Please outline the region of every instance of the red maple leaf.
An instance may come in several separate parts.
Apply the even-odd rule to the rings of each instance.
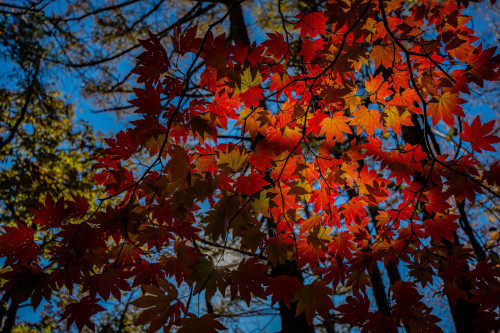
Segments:
[[[143,82],[150,83],[158,83],[162,74],[167,72],[170,66],[170,62],[166,52],[159,40],[157,35],[156,35],[148,31],[150,39],[148,40],[139,40],[144,49],[146,50],[137,57],[137,66],[131,72],[139,75],[137,81],[139,83]]]
[[[52,294],[52,290],[56,288],[56,284],[53,276],[43,272],[42,268],[35,262],[28,266],[19,264],[10,265],[12,269],[0,275],[2,279],[6,280],[1,289],[7,291],[12,295],[12,298],[19,304],[31,298],[30,302],[33,308],[36,309],[44,297],[46,301],[50,301]]]
[[[239,177],[235,185],[236,186],[235,193],[242,193],[248,195],[253,195],[261,191],[264,186],[269,185],[269,182],[264,179],[262,175],[253,173],[245,177]]]
[[[484,171],[482,178],[484,181],[485,179],[487,183],[492,186],[494,185],[499,186],[500,184],[500,161],[497,161],[490,166],[490,170]]]
[[[0,236],[0,256],[6,258],[5,264],[8,265],[18,261],[23,265],[28,264],[33,261],[36,262],[40,249],[34,240],[34,236],[32,228],[17,221],[17,227],[4,227],[5,232],[6,233]]]
[[[213,314],[206,314],[200,317],[195,316],[194,314],[188,313],[185,318],[180,319],[180,326],[181,326],[177,332],[180,333],[195,333],[193,332],[202,333],[217,333],[218,331],[227,329],[220,322],[216,320],[217,315]]]
[[[333,302],[330,296],[332,291],[323,281],[315,280],[309,285],[301,285],[293,300],[298,302],[297,303],[296,317],[297,316],[304,311],[308,323],[311,324],[314,318],[316,312],[324,318],[328,318],[329,310],[333,308],[334,306]]]
[[[325,34],[326,30],[325,25],[328,19],[327,19],[322,12],[317,12],[305,13],[307,14],[301,13],[294,17],[300,20],[295,24],[294,29],[300,29],[300,33],[302,40],[308,33],[311,38],[317,37],[318,33]]]
[[[66,202],[62,198],[55,202],[50,193],[46,195],[45,201],[43,205],[38,203],[34,205],[38,208],[31,209],[31,210],[35,216],[34,223],[44,226],[59,227],[62,223],[71,213],[66,209]]]
[[[71,303],[67,305],[65,310],[62,315],[63,320],[67,318],[67,329],[69,329],[74,322],[80,332],[86,326],[93,331],[95,329],[95,325],[90,318],[97,313],[105,310],[101,305],[97,304],[98,300],[90,296],[86,296],[78,301]]]
[[[351,233],[347,231],[342,231],[338,236],[334,237],[334,241],[327,245],[332,253],[337,254],[342,258],[349,258],[353,255],[351,251],[356,249],[356,244],[350,240],[354,237]]]
[[[290,309],[290,302],[298,290],[301,285],[297,277],[293,276],[284,275],[280,275],[275,277],[271,278],[270,283],[266,291],[267,295],[272,295],[271,300],[272,304],[281,301]]]
[[[370,301],[366,295],[362,295],[358,293],[353,296],[348,296],[346,299],[346,303],[339,306],[337,308],[343,315],[340,322],[343,323],[347,323],[353,326],[363,326],[366,321],[366,316],[360,316],[360,313],[367,314],[371,314],[370,310]]]
[[[174,51],[183,55],[189,52],[196,52],[200,49],[202,38],[196,37],[197,31],[197,26],[195,25],[190,27],[183,33],[180,25],[176,25],[174,28],[174,32],[171,37]]]
[[[481,124],[480,116],[476,116],[470,127],[467,123],[463,123],[463,132],[459,134],[462,139],[466,142],[470,142],[473,150],[481,153],[482,150],[489,151],[496,151],[492,144],[500,142],[500,138],[494,135],[488,135],[494,130],[495,121],[491,121],[484,124]]]
[[[472,53],[468,55],[466,62],[468,65],[465,73],[468,79],[473,82],[474,82],[483,88],[484,80],[493,81],[498,81],[500,78],[500,60],[498,55],[495,56],[496,46],[482,51],[482,43]]]
[[[272,55],[275,60],[279,61],[283,59],[287,60],[288,58],[289,45],[284,39],[283,34],[277,32],[273,33],[267,33],[268,39],[264,41],[261,45],[266,47],[266,53]]]
[[[105,267],[101,273],[92,275],[88,280],[88,284],[84,285],[84,290],[88,289],[91,297],[95,298],[98,293],[106,302],[112,294],[117,300],[121,300],[121,291],[130,291],[131,289],[129,284],[127,281],[127,277],[129,274],[125,271],[111,267]]]
[[[404,323],[408,324],[413,314],[415,306],[417,306],[419,302],[422,297],[418,292],[414,283],[405,281],[399,280],[391,287],[395,301],[394,307],[396,314]]]
[[[264,288],[268,283],[268,277],[264,273],[267,267],[266,265],[257,262],[257,257],[249,259],[243,259],[236,270],[232,272],[231,277],[232,284],[231,285],[231,298],[233,299],[238,295],[249,305],[253,295],[257,296],[264,299],[266,295]]]
[[[458,226],[456,222],[460,215],[448,214],[441,214],[439,213],[434,216],[434,218],[425,220],[424,224],[425,228],[425,231],[434,241],[439,242],[443,238],[451,242],[454,240],[453,236],[453,232],[457,230]]]

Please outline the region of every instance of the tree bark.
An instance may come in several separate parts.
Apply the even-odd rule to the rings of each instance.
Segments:
[[[39,72],[42,60],[38,59],[33,76],[27,90],[25,100],[19,116],[9,134],[5,139],[0,138],[0,152],[13,140],[16,135],[20,125],[21,125],[28,111],[28,109],[32,101],[33,95],[35,94],[35,90],[37,82],[37,79]]]
[[[446,294],[446,295],[457,333],[469,333],[475,331],[475,326],[473,323],[478,317],[477,312],[479,305],[475,304],[463,299],[458,299],[454,305],[451,300],[450,295]],[[431,147],[427,147],[425,141],[424,132],[418,121],[418,116],[413,113],[412,118],[413,126],[402,126],[402,136],[404,141],[412,145],[421,145],[423,151],[429,155]],[[461,279],[462,289],[467,293],[467,297],[472,296],[470,292],[471,288],[470,281],[464,278]],[[443,239],[442,241],[447,247],[451,255],[453,252],[453,243]],[[433,139],[434,148],[439,155],[440,149],[436,142]],[[458,238],[455,231],[454,233],[455,243],[458,243]],[[467,266],[463,267],[464,272],[468,270]],[[423,184],[424,179],[420,176],[420,180]],[[433,132],[426,131],[431,136]],[[417,174],[416,180],[419,181]]]
[[[297,302],[291,302],[289,309],[281,300],[279,303],[279,308],[282,325],[282,333],[312,333],[316,330],[308,323],[304,312],[297,316],[296,315]],[[273,268],[271,275],[273,277],[284,275],[293,276],[298,278],[301,284],[303,284],[303,278],[301,272],[297,269],[297,265],[296,261],[286,261],[286,263],[280,264]]]
[[[474,234],[474,232],[469,222],[467,215],[465,211],[465,200],[457,204],[458,209],[460,214],[460,223],[464,231],[468,237],[470,241],[477,258],[479,261],[486,260],[486,254],[483,248],[479,243]]]
[[[0,326],[2,323],[5,315],[6,315],[8,307],[8,303],[11,295],[10,292],[6,291],[3,295],[1,301],[2,304],[0,304]]]
[[[280,300],[279,308],[282,326],[282,333],[315,333],[314,327],[308,323],[304,313],[296,316],[297,302],[290,302],[290,309]],[[244,21],[242,8],[239,0],[228,0],[225,5],[230,12],[229,16],[230,22],[230,31],[229,40],[232,40],[244,46],[250,46],[250,42],[246,25]],[[272,268],[271,277],[285,275],[294,276],[298,278],[301,284],[303,284],[303,278],[301,272],[297,269],[297,265],[296,261],[289,261]],[[274,223],[268,219],[268,230],[271,235],[275,229]],[[265,108],[266,106],[264,101],[259,101],[260,106]],[[256,145],[258,140],[263,138],[257,137],[252,145]]]
[[[227,9],[230,10],[229,18],[230,20],[230,30],[229,39],[240,43],[245,46],[250,46],[250,42],[246,25],[244,21],[243,11],[239,0],[229,0],[226,4]]]
[[[1,333],[10,333],[12,330],[15,324],[16,316],[18,308],[18,303],[14,300],[12,300],[8,310],[7,313],[7,317],[1,331]]]
[[[388,301],[386,292],[381,273],[376,263],[372,266],[371,272],[369,269],[368,271],[372,288],[378,309],[384,316],[390,316],[390,306]],[[358,195],[355,189],[349,189],[347,192],[350,200],[354,198],[354,197]]]
[[[387,264],[386,269],[388,274],[390,286],[393,286],[397,281],[401,280],[401,276],[399,272],[399,270],[396,263],[392,261]],[[378,229],[376,223],[376,218],[378,215],[377,209],[374,207],[370,207],[369,211],[372,223],[376,231],[377,230],[378,232]],[[404,328],[406,332],[410,333],[411,332],[410,327],[406,324],[404,324]]]

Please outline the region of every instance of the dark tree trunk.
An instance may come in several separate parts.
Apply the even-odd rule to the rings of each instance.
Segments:
[[[240,2],[237,0],[227,0],[226,5],[227,9],[231,11],[229,16],[230,20],[230,30],[229,39],[242,44],[246,46],[250,46],[250,42],[246,25],[244,21],[243,11]]]
[[[475,237],[474,232],[469,222],[467,215],[465,211],[465,200],[457,204],[458,209],[460,214],[460,223],[464,231],[468,237],[470,241],[477,258],[479,261],[486,260],[486,254],[483,248]]]
[[[396,263],[392,261],[387,264],[386,269],[388,274],[390,286],[393,286],[397,281],[401,280],[401,276],[399,272],[399,270]],[[372,223],[374,227],[377,231],[376,218],[378,216],[378,212],[376,208],[374,207],[370,207],[369,211]],[[404,324],[404,328],[406,332],[410,333],[410,329],[408,325]]]
[[[289,309],[281,300],[279,303],[279,308],[282,325],[282,333],[312,333],[315,331],[313,327],[309,325],[304,312],[297,316],[296,315],[297,302],[291,302]],[[286,261],[284,264],[280,264],[273,268],[271,275],[273,277],[284,275],[297,277],[303,285],[303,280],[301,272],[297,268],[296,261]]]
[[[371,272],[369,272],[370,280],[378,308],[381,313],[385,316],[390,316],[390,307],[387,298],[384,284],[383,283],[381,272],[376,264],[374,264]]]
[[[390,316],[390,306],[388,301],[387,296],[386,290],[384,285],[381,273],[376,263],[375,263],[371,269],[372,270],[368,270],[372,287],[378,310],[385,316]],[[349,199],[353,199],[358,194],[355,189],[349,189],[347,192]]]
[[[1,300],[0,309],[0,328],[3,321],[4,321],[4,317],[6,316],[8,308],[8,304],[11,295],[10,292],[6,291],[3,295]]]
[[[313,326],[309,325],[304,313],[297,316],[296,315],[297,302],[291,302],[289,309],[281,300],[279,303],[279,308],[282,326],[282,333],[314,333],[315,331]],[[226,0],[226,7],[230,12],[229,16],[230,22],[230,39],[245,46],[250,46],[250,42],[246,25],[244,21],[242,8],[240,2],[237,0]],[[271,276],[289,275],[289,276],[296,276],[303,285],[303,278],[301,272],[297,269],[297,265],[295,261],[288,261],[283,264],[278,265],[272,269]],[[274,223],[268,219],[268,230],[271,235],[275,229]],[[260,100],[260,107],[266,107],[265,102]],[[257,137],[252,145],[256,145],[257,141],[264,138]]]
[[[458,299],[454,305],[451,301],[450,297],[447,293],[446,295],[457,333],[468,333],[476,331],[473,323],[478,317],[477,312],[479,305],[467,301],[463,299]],[[432,148],[427,146],[425,138],[425,134],[418,120],[418,117],[415,113],[412,117],[413,126],[402,126],[402,136],[404,141],[412,145],[420,144],[423,151],[429,154]],[[429,127],[426,127],[426,132],[431,138],[433,145],[433,147],[437,154],[440,154],[440,149]],[[470,283],[467,279],[463,278],[461,280],[462,288],[466,293],[468,297],[472,296],[470,293],[471,287]],[[453,243],[443,239],[442,241],[447,247],[451,255],[453,252]],[[462,219],[466,218],[464,209],[458,206]],[[474,248],[474,240],[478,245],[477,241],[472,233],[472,229],[469,230],[472,235],[472,240],[470,236],[469,237]],[[455,232],[454,234],[455,242],[458,246],[458,238]],[[467,266],[463,267],[464,272],[468,270]],[[423,177],[420,177],[420,182],[424,182]],[[415,179],[419,182],[418,175]],[[465,234],[468,234],[467,229]]]
[[[18,303],[14,300],[12,300],[8,310],[7,313],[7,317],[1,331],[1,333],[10,333],[15,324],[16,317],[18,308]]]

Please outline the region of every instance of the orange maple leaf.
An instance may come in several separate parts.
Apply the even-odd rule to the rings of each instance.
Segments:
[[[351,130],[347,124],[350,120],[350,118],[343,116],[345,112],[336,112],[333,116],[329,118],[325,118],[320,124],[321,128],[320,134],[326,133],[326,137],[328,141],[332,140],[334,136],[337,141],[343,142],[344,133],[352,134]]]
[[[407,110],[401,107],[390,105],[392,106],[387,106],[382,114],[383,122],[384,134],[389,127],[398,135],[401,135],[401,125],[409,126],[413,126],[411,119],[411,113]]]
[[[394,54],[395,54],[393,45],[377,45],[373,47],[372,52],[370,57],[374,60],[376,68],[377,67],[379,67],[381,63],[385,68],[391,68],[393,65],[393,61],[397,61],[394,58]]]
[[[465,115],[462,108],[459,104],[465,103],[466,101],[458,97],[458,94],[454,94],[449,92],[446,92],[439,97],[435,97],[429,102],[428,109],[430,115],[434,126],[442,119],[445,123],[451,127],[453,127],[454,123],[454,119],[453,115],[464,117]]]
[[[382,129],[380,121],[380,113],[376,110],[371,110],[365,107],[366,106],[361,106],[358,110],[353,113],[354,118],[350,120],[350,125],[357,125],[358,129],[357,130],[359,134],[360,127],[361,128],[365,129],[368,135],[373,135],[376,128]]]

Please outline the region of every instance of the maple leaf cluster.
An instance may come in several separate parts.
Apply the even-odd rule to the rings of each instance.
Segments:
[[[488,166],[480,161],[486,151],[495,152],[494,122],[483,123],[478,116],[469,125],[464,109],[470,85],[500,80],[500,60],[495,48],[483,50],[456,1],[421,0],[401,8],[401,1],[328,1],[323,12],[298,13],[293,29],[270,33],[261,44],[244,45],[212,32],[216,22],[202,35],[196,27],[176,27],[164,47],[155,34],[141,43],[145,50],[137,59],[136,75],[144,87],[135,89],[133,103],[140,118],[131,122],[132,127],[107,140],[108,147],[96,160],[96,183],[104,187],[108,195],[94,213],[82,198],[52,200],[52,196],[34,209],[34,224],[6,227],[0,239],[0,255],[5,258],[4,288],[21,302],[30,299],[34,307],[62,287],[72,292],[76,287],[86,296],[68,305],[64,313],[69,326],[94,328],[91,316],[105,309],[99,304],[139,286],[143,294],[131,303],[142,311],[136,324],[149,324],[149,331],[178,327],[180,332],[213,332],[224,328],[215,314],[195,315],[179,292],[186,285],[192,295],[204,292],[209,301],[216,293],[251,305],[255,298],[279,303],[305,317],[308,324],[339,315],[341,323],[371,331],[441,331],[431,305],[424,303],[422,287],[438,285],[456,313],[471,308],[476,330],[498,329],[499,272],[497,265],[474,240],[461,205],[486,193],[498,198],[499,163]],[[466,153],[459,149],[455,156],[442,153],[431,129],[459,125]],[[408,276],[390,274],[390,288],[376,299],[378,309],[370,305],[379,265],[396,272],[399,266],[409,267]],[[40,244],[34,239],[34,227],[53,231],[54,241],[42,261]],[[230,250],[245,257],[235,264],[219,265],[220,257]],[[332,300],[341,285],[352,293],[337,306]],[[144,158],[142,166],[133,168],[135,156]],[[462,231],[469,238],[465,244],[456,235]]]

